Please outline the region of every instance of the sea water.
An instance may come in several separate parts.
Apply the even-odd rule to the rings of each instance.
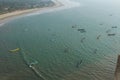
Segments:
[[[81,6],[79,6],[63,10],[53,11],[53,12],[37,15],[30,16],[26,17],[22,17],[18,19],[13,20],[5,24],[1,27],[0,28],[0,74],[1,80],[40,80],[28,66],[27,67],[21,57],[19,52],[15,54],[16,53],[9,53],[9,50],[19,47],[24,49],[26,53],[26,57],[28,57],[28,59],[35,59],[32,61],[36,61],[39,63],[35,64],[36,69],[41,73],[42,77],[43,76],[48,80],[113,80],[114,78],[114,73],[116,65],[117,57],[119,55],[120,51],[120,45],[119,47],[120,41],[120,25],[119,21],[120,19],[119,0],[114,1],[112,0],[72,0],[81,4]],[[84,29],[86,31],[82,33],[78,30],[80,29]],[[108,34],[113,34],[111,33],[117,34],[114,36],[108,36]],[[112,28],[112,26],[117,26],[117,28]],[[100,35],[99,40],[97,37]]]

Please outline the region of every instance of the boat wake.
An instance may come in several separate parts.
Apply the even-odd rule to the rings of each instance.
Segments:
[[[41,73],[42,72],[38,72],[40,71],[36,68],[36,66],[38,63],[38,61],[32,59],[32,60],[31,62],[31,57],[27,56],[27,55],[23,49],[21,49],[21,53],[20,51],[21,56],[23,59],[23,60],[28,67],[34,72],[36,76],[43,79],[43,80],[47,80],[46,79]]]

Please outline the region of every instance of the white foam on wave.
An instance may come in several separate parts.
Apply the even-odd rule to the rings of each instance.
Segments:
[[[30,13],[24,16],[29,16],[42,14],[50,12],[62,10],[72,8],[81,6],[80,5],[80,3],[78,2],[73,1],[69,0],[58,0],[58,2],[62,3],[64,5],[62,6],[48,9],[45,9],[31,13]],[[57,1],[55,0],[53,0],[53,1],[57,3]]]

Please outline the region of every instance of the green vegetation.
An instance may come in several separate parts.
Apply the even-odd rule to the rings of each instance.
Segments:
[[[0,0],[0,14],[4,14],[5,13],[14,11],[18,10],[22,10],[36,8],[47,7],[52,6],[55,4],[50,0]]]

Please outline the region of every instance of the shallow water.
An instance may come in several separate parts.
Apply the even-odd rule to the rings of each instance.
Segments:
[[[120,27],[119,18],[120,20],[119,1],[117,0],[116,1],[110,0],[105,1],[103,0],[74,0],[81,3],[80,7],[71,8],[64,10],[48,13],[37,15],[26,17],[22,17],[18,19],[13,20],[3,25],[3,27],[0,27],[0,75],[2,80],[38,80],[43,80],[38,77],[34,73],[25,63],[20,56],[21,52],[15,54],[13,53],[9,53],[9,50],[19,47],[24,49],[26,54],[27,59],[32,62],[33,60],[38,61],[38,63],[34,65],[36,68],[41,74],[43,76],[48,80],[113,80],[115,68],[116,66],[117,56],[120,52],[120,48],[119,43],[120,37],[119,33]],[[86,30],[86,32],[82,33],[77,29],[81,29],[81,28]],[[108,33],[115,33],[117,35],[113,36],[108,36]],[[72,27],[73,25],[77,25],[77,27],[73,28]],[[117,28],[112,28],[112,26],[117,26]],[[100,35],[101,35],[99,39],[96,38]],[[106,32],[107,30],[108,32],[107,34]],[[81,61],[82,59],[82,63],[80,63]]]

